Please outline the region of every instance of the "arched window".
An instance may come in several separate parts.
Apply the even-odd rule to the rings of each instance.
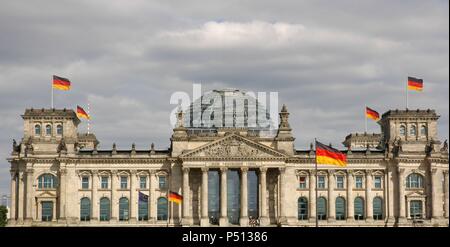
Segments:
[[[46,127],[46,134],[47,136],[51,136],[52,134],[52,128],[50,124],[47,124]]]
[[[417,132],[417,129],[415,125],[411,125],[410,130],[410,135],[412,136],[416,136]]]
[[[327,200],[323,197],[319,197],[317,201],[317,216],[319,220],[325,220],[327,217]]]
[[[86,197],[85,197],[80,200],[80,220],[83,221],[88,221],[90,220],[91,212],[91,206],[90,199]]]
[[[423,179],[422,175],[415,173],[411,173],[407,178],[406,183],[406,187],[409,188],[423,188]]]
[[[345,220],[346,218],[345,201],[346,200],[342,197],[337,197],[335,203],[336,216],[336,220]]]
[[[110,202],[109,198],[104,197],[100,199],[100,221],[109,221],[110,219]]]
[[[41,134],[41,125],[40,124],[36,124],[35,127],[35,134],[36,136],[40,136]]]
[[[381,220],[383,219],[383,215],[382,200],[380,197],[375,197],[373,200],[373,216],[374,220]]]
[[[363,220],[364,218],[364,199],[360,197],[356,197],[354,201],[354,216],[355,220]]]
[[[157,201],[157,220],[167,220],[168,214],[168,203],[166,198],[163,197],[159,197]]]
[[[57,187],[57,180],[55,176],[51,174],[44,174],[38,177],[38,188],[41,189],[53,189]]]
[[[425,125],[422,125],[420,128],[420,135],[422,136],[426,136],[427,134],[427,129]]]
[[[405,136],[406,134],[406,127],[403,125],[401,125],[399,131],[400,136]]]
[[[139,199],[138,208],[138,220],[148,220],[148,197],[145,201],[144,199]]]
[[[411,201],[410,202],[410,217],[413,219],[421,219],[423,216],[423,206],[422,201],[418,200],[413,200]]]
[[[57,135],[58,135],[62,136],[63,134],[63,127],[60,123],[58,126],[57,124]]]
[[[300,220],[304,220],[308,219],[308,202],[307,198],[303,197],[300,197],[298,200],[298,219]]]
[[[128,198],[124,197],[121,197],[119,201],[119,221],[127,221],[129,218],[129,202]]]

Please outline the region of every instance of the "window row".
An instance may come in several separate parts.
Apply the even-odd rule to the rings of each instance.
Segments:
[[[417,126],[414,124],[409,126],[409,136],[417,136]],[[406,136],[407,130],[407,125],[405,124],[401,124],[399,128],[399,132],[400,136]],[[420,125],[420,136],[427,136],[427,128],[425,124],[421,124],[423,125]]]
[[[423,179],[424,180],[423,176],[417,173],[411,173],[406,179],[406,187],[408,188],[419,189],[424,187]],[[345,183],[345,175],[336,175],[335,178],[335,188],[342,189],[346,188]],[[327,176],[323,175],[319,175],[317,178],[317,185],[316,185],[318,189],[327,189]],[[354,177],[354,188],[359,189],[364,189],[364,176],[358,175]],[[373,181],[373,188],[380,189],[382,188],[383,180],[383,176],[374,176]],[[299,176],[299,189],[308,189],[307,176]]]
[[[335,177],[335,188],[339,189],[343,189],[347,187],[345,184],[345,176],[343,175],[338,175],[336,176]],[[317,188],[322,189],[328,188],[327,187],[327,176],[323,175],[319,175],[318,177],[317,175]],[[364,176],[362,176],[356,175],[354,181],[354,188],[361,189],[365,187],[364,184]],[[373,187],[379,189],[383,188],[382,187],[383,181],[383,176],[374,176],[373,181]],[[299,179],[299,187],[300,189],[304,189],[308,188],[307,177],[308,176],[300,176]]]
[[[423,201],[419,200],[412,200],[409,204],[409,217],[413,219],[422,219],[424,210],[423,209]],[[337,197],[335,201],[335,214],[336,220],[345,220],[347,217],[346,206],[346,202],[345,198],[341,197]],[[364,199],[360,197],[356,197],[354,201],[354,214],[353,216],[355,220],[364,220],[366,216],[365,217]],[[372,202],[373,210],[373,220],[380,220],[384,219],[383,210],[383,200],[379,197],[375,197]],[[308,205],[308,199],[305,197],[300,197],[298,200],[298,220],[305,220],[309,218]],[[319,197],[317,201],[316,210],[317,216],[319,220],[327,220],[327,199],[323,197]]]
[[[42,125],[40,124],[35,124],[34,127],[34,135],[37,136],[41,136],[42,134]],[[51,124],[47,124],[43,127],[45,127],[45,135],[47,136],[51,136],[53,128]],[[63,134],[63,125],[61,124],[57,124],[56,127],[56,135],[62,136]]]
[[[91,199],[85,197],[80,200],[80,221],[90,221],[92,217],[92,210]],[[99,212],[99,221],[109,221],[111,218],[111,203],[109,198],[105,197],[100,199]],[[128,198],[124,197],[119,199],[119,221],[128,221],[130,217],[130,203]],[[168,201],[166,197],[161,197],[157,199],[157,219],[162,221],[168,219]],[[139,200],[138,205],[138,220],[140,221],[149,220],[149,214],[148,199],[146,200]]]
[[[109,189],[110,187],[110,177],[108,176],[100,176],[100,188],[103,189]],[[81,188],[84,189],[89,189],[91,188],[90,181],[91,177],[86,175],[81,177]],[[120,185],[120,189],[128,189],[129,187],[129,176],[120,176],[119,179]],[[139,188],[142,189],[147,189],[148,187],[148,176],[139,176]],[[167,182],[166,176],[158,176],[158,183],[159,189],[166,189],[168,185]]]

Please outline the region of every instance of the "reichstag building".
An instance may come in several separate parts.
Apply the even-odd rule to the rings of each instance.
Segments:
[[[178,111],[169,149],[159,150],[150,142],[147,149],[136,149],[135,144],[126,150],[117,149],[115,143],[110,149],[100,148],[95,134],[79,133],[77,129],[80,121],[75,112],[68,109],[26,109],[22,116],[24,123],[23,137],[18,142],[14,141],[10,158],[11,186],[11,218],[8,226],[255,226],[316,226],[316,216],[320,226],[449,226],[449,201],[448,144],[438,139],[437,127],[438,115],[434,110],[390,110],[384,113],[379,121],[380,133],[351,133],[343,139],[348,165],[344,167],[320,165],[316,173],[314,147],[299,151],[294,146],[294,137],[290,125],[288,108],[284,105],[279,112],[279,120],[274,124],[265,108],[254,98],[239,90],[226,89],[208,92],[184,111]],[[181,204],[170,202],[167,197],[170,190],[183,196]],[[326,135],[317,138],[327,140]],[[233,102],[225,106],[224,101]]]

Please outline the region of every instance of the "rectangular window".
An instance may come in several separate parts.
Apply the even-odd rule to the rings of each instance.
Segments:
[[[166,187],[166,176],[159,176],[159,189],[165,189]]]
[[[108,189],[108,177],[104,176],[102,177],[101,178],[101,188],[104,189]]]
[[[304,189],[307,188],[306,177],[307,176],[301,176],[299,179],[299,187],[300,189]]]
[[[120,179],[120,188],[122,189],[126,189],[128,188],[128,184],[127,186],[128,179],[127,176],[121,176]]]
[[[325,176],[318,176],[317,181],[317,187],[320,189],[324,189],[325,187]]]
[[[147,177],[145,176],[141,176],[140,179],[140,188],[142,189],[146,189],[147,187]]]
[[[374,179],[374,187],[378,189],[381,188],[382,188],[382,177],[380,176],[375,176]]]
[[[43,201],[41,205],[42,207],[41,211],[42,221],[52,221],[53,215],[53,202],[49,201]]]
[[[344,187],[344,176],[336,176],[336,188],[341,189],[345,188]]]
[[[89,189],[89,177],[85,176],[83,176],[82,179],[82,189]]]
[[[361,176],[356,176],[355,178],[355,182],[356,188],[361,189],[359,188],[363,188],[363,177]]]

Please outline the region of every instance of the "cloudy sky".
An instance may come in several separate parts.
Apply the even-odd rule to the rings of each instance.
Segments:
[[[295,134],[297,148],[307,148],[314,137],[338,145],[349,132],[364,131],[364,104],[368,105],[382,113],[390,109],[405,108],[405,86],[407,75],[424,78],[425,90],[421,93],[410,92],[410,108],[436,109],[441,116],[439,124],[439,135],[442,140],[448,138],[449,112],[449,5],[447,0],[421,1],[319,1],[233,1],[112,0],[44,1],[0,0],[0,117],[0,195],[9,191],[9,165],[6,159],[10,153],[12,138],[21,139],[23,127],[21,116],[25,108],[50,107],[51,75],[55,74],[70,78],[74,88],[69,92],[55,92],[55,107],[60,108],[91,104],[92,128],[101,143],[100,148],[108,148],[116,141],[121,148],[129,148],[134,141],[138,148],[148,148],[153,141],[157,148],[168,148],[171,131],[169,116],[174,106],[169,103],[170,97],[176,91],[192,92],[192,83],[201,83],[204,91],[233,87],[258,92],[278,92],[280,105],[286,103],[291,114],[290,122]],[[379,132],[379,126],[369,121],[369,132]],[[79,129],[84,132],[87,126],[84,122]]]

